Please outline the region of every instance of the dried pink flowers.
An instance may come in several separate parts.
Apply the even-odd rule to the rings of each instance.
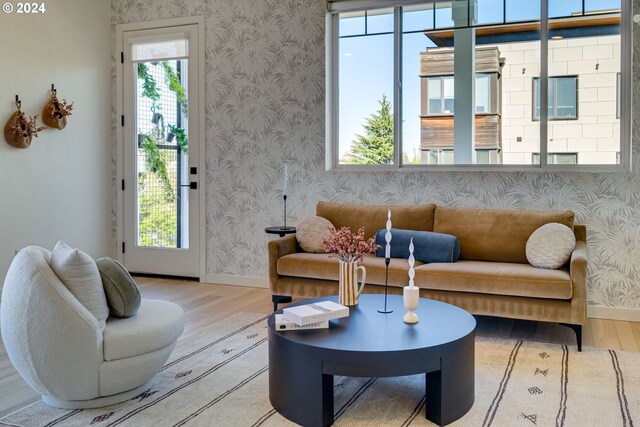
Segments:
[[[378,247],[375,243],[375,238],[366,239],[364,233],[364,227],[360,227],[357,233],[352,233],[350,227],[342,227],[337,230],[331,226],[328,230],[330,235],[322,240],[324,248],[331,257],[335,257],[342,261],[347,263],[361,261],[366,254],[374,253]]]
[[[15,122],[9,125],[9,131],[14,134],[26,138],[33,136],[38,137],[38,133],[45,129],[45,127],[37,127],[37,115],[33,117],[29,116],[27,117],[22,111],[18,111]]]

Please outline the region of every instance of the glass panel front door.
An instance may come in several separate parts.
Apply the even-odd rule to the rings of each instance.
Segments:
[[[137,63],[136,105],[137,147],[136,175],[137,179],[137,245],[146,247],[189,248],[188,229],[189,208],[188,199],[188,130],[186,113],[188,109],[188,102],[185,84],[189,62],[185,59]]]

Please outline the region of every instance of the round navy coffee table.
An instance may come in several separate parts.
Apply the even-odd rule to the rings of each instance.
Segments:
[[[384,305],[383,295],[361,295],[358,306],[351,308],[349,317],[330,321],[329,329],[277,332],[274,327],[275,313],[268,318],[269,354],[269,395],[272,406],[284,417],[305,427],[330,426],[334,420],[333,375],[364,377],[391,377],[426,373],[426,418],[439,425],[449,424],[466,414],[474,403],[475,361],[475,319],[468,312],[449,304],[421,298],[417,312],[420,323],[409,325],[401,319],[406,312],[400,295],[389,295],[387,304],[394,312],[390,314],[381,314],[376,311]],[[305,304],[326,299],[337,301],[337,296],[304,301],[293,305]]]

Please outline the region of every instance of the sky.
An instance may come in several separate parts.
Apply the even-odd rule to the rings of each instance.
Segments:
[[[348,152],[355,135],[364,133],[362,126],[368,117],[379,109],[379,101],[384,93],[393,102],[393,9],[371,10],[366,23],[368,33],[389,33],[385,34],[348,37],[365,33],[365,19],[361,16],[340,15],[339,86],[339,152],[341,157]],[[403,8],[403,59],[402,63],[403,113],[403,151],[411,158],[419,152],[420,124],[420,100],[419,55],[429,47],[435,46],[421,31],[427,29],[433,29],[433,9],[417,6]],[[540,19],[540,2],[528,0],[491,0],[477,0],[479,24],[501,23],[505,14],[507,22]],[[582,8],[582,0],[549,0],[549,14],[550,18],[568,16]],[[585,11],[620,9],[620,0],[585,0]],[[451,7],[437,9],[435,27],[442,28],[453,26]]]

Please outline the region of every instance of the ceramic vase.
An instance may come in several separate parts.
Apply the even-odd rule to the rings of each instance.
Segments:
[[[346,306],[354,306],[358,304],[358,297],[363,291],[366,279],[366,270],[364,266],[358,266],[356,262],[346,262],[339,260],[339,267],[340,271],[339,280],[339,303]],[[362,271],[362,276],[360,284],[358,286],[357,274],[359,269]]]
[[[417,315],[414,311],[418,308],[419,298],[419,288],[415,286],[405,286],[403,289],[403,301],[405,308],[409,311],[404,315],[403,320],[406,323],[417,323],[419,320]]]

